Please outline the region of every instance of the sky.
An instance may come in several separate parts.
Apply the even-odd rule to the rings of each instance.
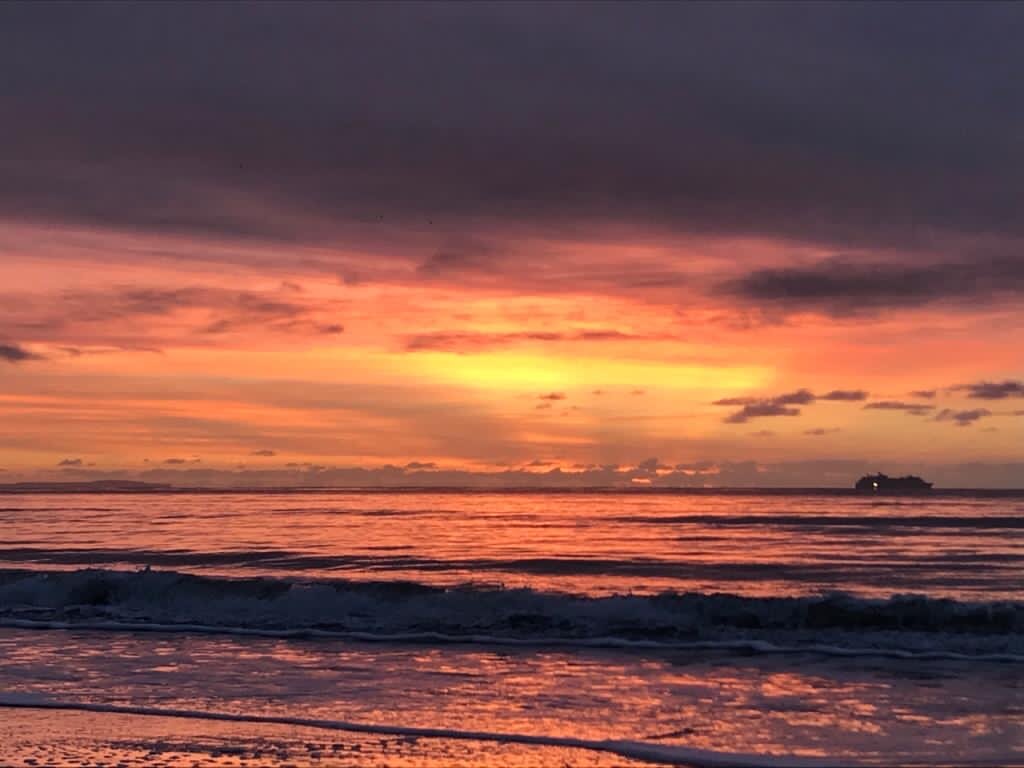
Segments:
[[[190,484],[851,485],[862,471],[921,472],[945,486],[1024,487],[1024,100],[1018,82],[1024,63],[1024,8],[1013,3],[927,4],[184,3],[84,4],[0,3],[0,422],[0,482],[121,477]]]

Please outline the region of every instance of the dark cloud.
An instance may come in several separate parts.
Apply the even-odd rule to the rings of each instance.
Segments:
[[[954,387],[957,390],[966,391],[969,398],[992,400],[1020,397],[1024,397],[1024,382],[1012,380],[1006,380],[1002,382],[990,382],[986,381]]]
[[[944,409],[935,416],[936,421],[951,421],[960,427],[969,426],[980,419],[991,415],[991,411],[981,408],[982,409],[960,410]]]
[[[17,363],[32,360],[37,360],[42,358],[38,355],[32,353],[17,345],[9,344],[0,344],[0,362]]]
[[[552,393],[543,394],[538,396],[538,399],[542,400],[553,401],[560,401],[566,399],[566,394],[561,392],[550,392]]]
[[[723,419],[727,423],[745,423],[753,418],[780,416],[798,416],[801,410],[790,406],[809,405],[820,399],[839,401],[860,400],[867,396],[862,391],[833,390],[826,395],[819,397],[806,388],[801,389],[767,398],[749,397],[735,397],[716,400],[711,404],[719,406],[742,406],[740,410]]]
[[[273,457],[277,455],[276,451],[268,449],[263,449],[261,450],[255,450],[250,453],[251,456],[264,457]]]
[[[750,404],[744,406],[738,411],[726,417],[724,421],[731,424],[745,423],[753,418],[784,416],[797,416],[801,413],[799,409],[790,407],[769,401]]]
[[[0,5],[0,70],[6,73],[0,140],[0,217],[165,232],[315,241],[384,237],[397,229],[438,235],[422,274],[487,269],[483,256],[446,249],[450,236],[490,221],[516,231],[577,233],[584,227],[691,233],[765,234],[835,245],[917,243],[936,231],[1020,238],[1024,230],[1018,211],[1022,158],[1022,108],[1015,77],[1024,65],[1024,13],[1014,4],[416,4],[93,4],[8,3]],[[814,272],[806,275],[753,274],[734,288],[741,295],[842,308],[910,301],[959,290],[956,286],[918,290],[855,275],[824,281]]]
[[[66,458],[57,463],[57,467],[82,467],[84,464],[83,460],[79,458]]]
[[[908,393],[912,397],[924,399],[935,399],[937,392],[936,390],[915,390]]]
[[[840,432],[840,428],[815,428],[813,429],[805,430],[803,434],[810,436],[823,436]]]
[[[877,410],[883,410],[902,411],[912,415],[925,415],[934,410],[935,406],[915,403],[907,403],[899,401],[879,401],[866,404],[864,409]]]
[[[771,402],[778,405],[806,405],[814,402],[817,398],[813,393],[806,389],[801,389],[796,391],[777,396],[771,399]]]
[[[755,432],[749,433],[754,437],[763,437],[761,438],[771,437],[775,436],[775,432],[768,430],[760,430]]]
[[[848,402],[863,401],[868,398],[869,393],[863,390],[833,390],[823,395],[819,396],[819,399],[829,401],[839,401]]]
[[[941,301],[973,302],[1024,295],[1024,258],[1015,256],[967,261],[929,264],[893,263],[863,263],[846,259],[829,259],[810,266],[761,269],[725,283],[718,288],[720,292],[759,304],[774,305],[786,311],[817,311],[837,315],[853,315],[885,309],[914,307]]]

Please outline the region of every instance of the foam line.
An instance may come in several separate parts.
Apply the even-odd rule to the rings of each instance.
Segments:
[[[519,638],[477,634],[455,635],[433,632],[380,633],[326,630],[313,628],[280,629],[192,624],[104,621],[76,622],[12,619],[0,619],[0,627],[26,630],[111,631],[158,633],[184,633],[282,639],[330,639],[377,643],[443,644],[450,645],[480,645],[535,648],[554,647],[636,650],[693,651],[727,651],[771,655],[794,655],[803,654],[847,658],[871,657],[911,661],[953,661],[1011,663],[1024,663],[1024,655],[1009,653],[969,654],[947,651],[916,651],[888,648],[854,648],[815,644],[804,646],[784,646],[757,640],[686,641],[680,642],[629,639],[613,637],[573,638]]]
[[[855,764],[845,760],[840,763],[822,757],[767,756],[719,752],[688,747],[629,740],[596,740],[514,733],[411,727],[295,717],[246,714],[210,711],[126,706],[56,700],[27,695],[5,695],[0,698],[0,708],[40,709],[200,720],[296,726],[324,730],[431,739],[468,740],[580,749],[610,753],[621,757],[645,762],[702,768],[822,768],[841,765],[845,768],[854,768]]]

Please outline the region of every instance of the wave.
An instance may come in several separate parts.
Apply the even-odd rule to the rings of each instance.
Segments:
[[[738,515],[693,514],[689,515],[643,515],[619,516],[613,519],[620,523],[667,525],[691,524],[715,527],[739,527],[772,526],[788,528],[849,528],[854,529],[903,528],[916,529],[923,528],[960,530],[964,529],[1000,531],[1024,529],[1024,516],[965,515],[820,515],[802,514],[780,515],[774,514]]]
[[[215,551],[130,549],[55,549],[32,547],[0,548],[0,562],[58,565],[183,568],[218,568],[238,566],[276,572],[333,571],[501,574],[520,574],[550,576],[583,575],[603,575],[682,579],[709,582],[741,582],[780,580],[803,584],[848,582],[897,589],[915,589],[966,583],[979,574],[964,575],[963,565],[982,564],[989,572],[1010,571],[1010,589],[1016,586],[1017,571],[1024,555],[1010,552],[985,553],[955,550],[916,555],[894,567],[890,561],[852,552],[817,562],[797,561],[749,562],[721,560],[599,557],[437,558],[402,551],[399,547],[375,548],[372,553],[332,555],[277,549]]]
[[[611,739],[599,740],[517,733],[419,727],[243,713],[128,706],[58,700],[25,694],[0,695],[0,708],[40,709],[140,716],[296,726],[324,730],[430,739],[485,741],[588,750],[614,754],[628,759],[661,764],[690,766],[697,768],[825,768],[841,763],[825,758],[743,754],[714,751],[677,745],[658,744],[645,741]],[[841,766],[854,766],[847,760],[843,760]]]
[[[368,581],[209,577],[170,571],[126,571],[92,569],[72,571],[0,570],[0,624],[27,628],[217,632],[282,637],[343,637],[361,640],[694,649],[757,653],[809,652],[836,655],[872,655],[906,659],[956,659],[1024,662],[1024,603],[1015,601],[969,602],[909,595],[872,600],[840,593],[809,597],[754,598],[728,594],[676,593],[595,597],[483,586],[437,587],[409,581]]]

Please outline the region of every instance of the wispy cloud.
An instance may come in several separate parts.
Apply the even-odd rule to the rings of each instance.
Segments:
[[[899,401],[878,401],[866,404],[863,409],[874,410],[903,411],[911,415],[925,415],[935,410],[935,406],[917,403],[910,403]]]

